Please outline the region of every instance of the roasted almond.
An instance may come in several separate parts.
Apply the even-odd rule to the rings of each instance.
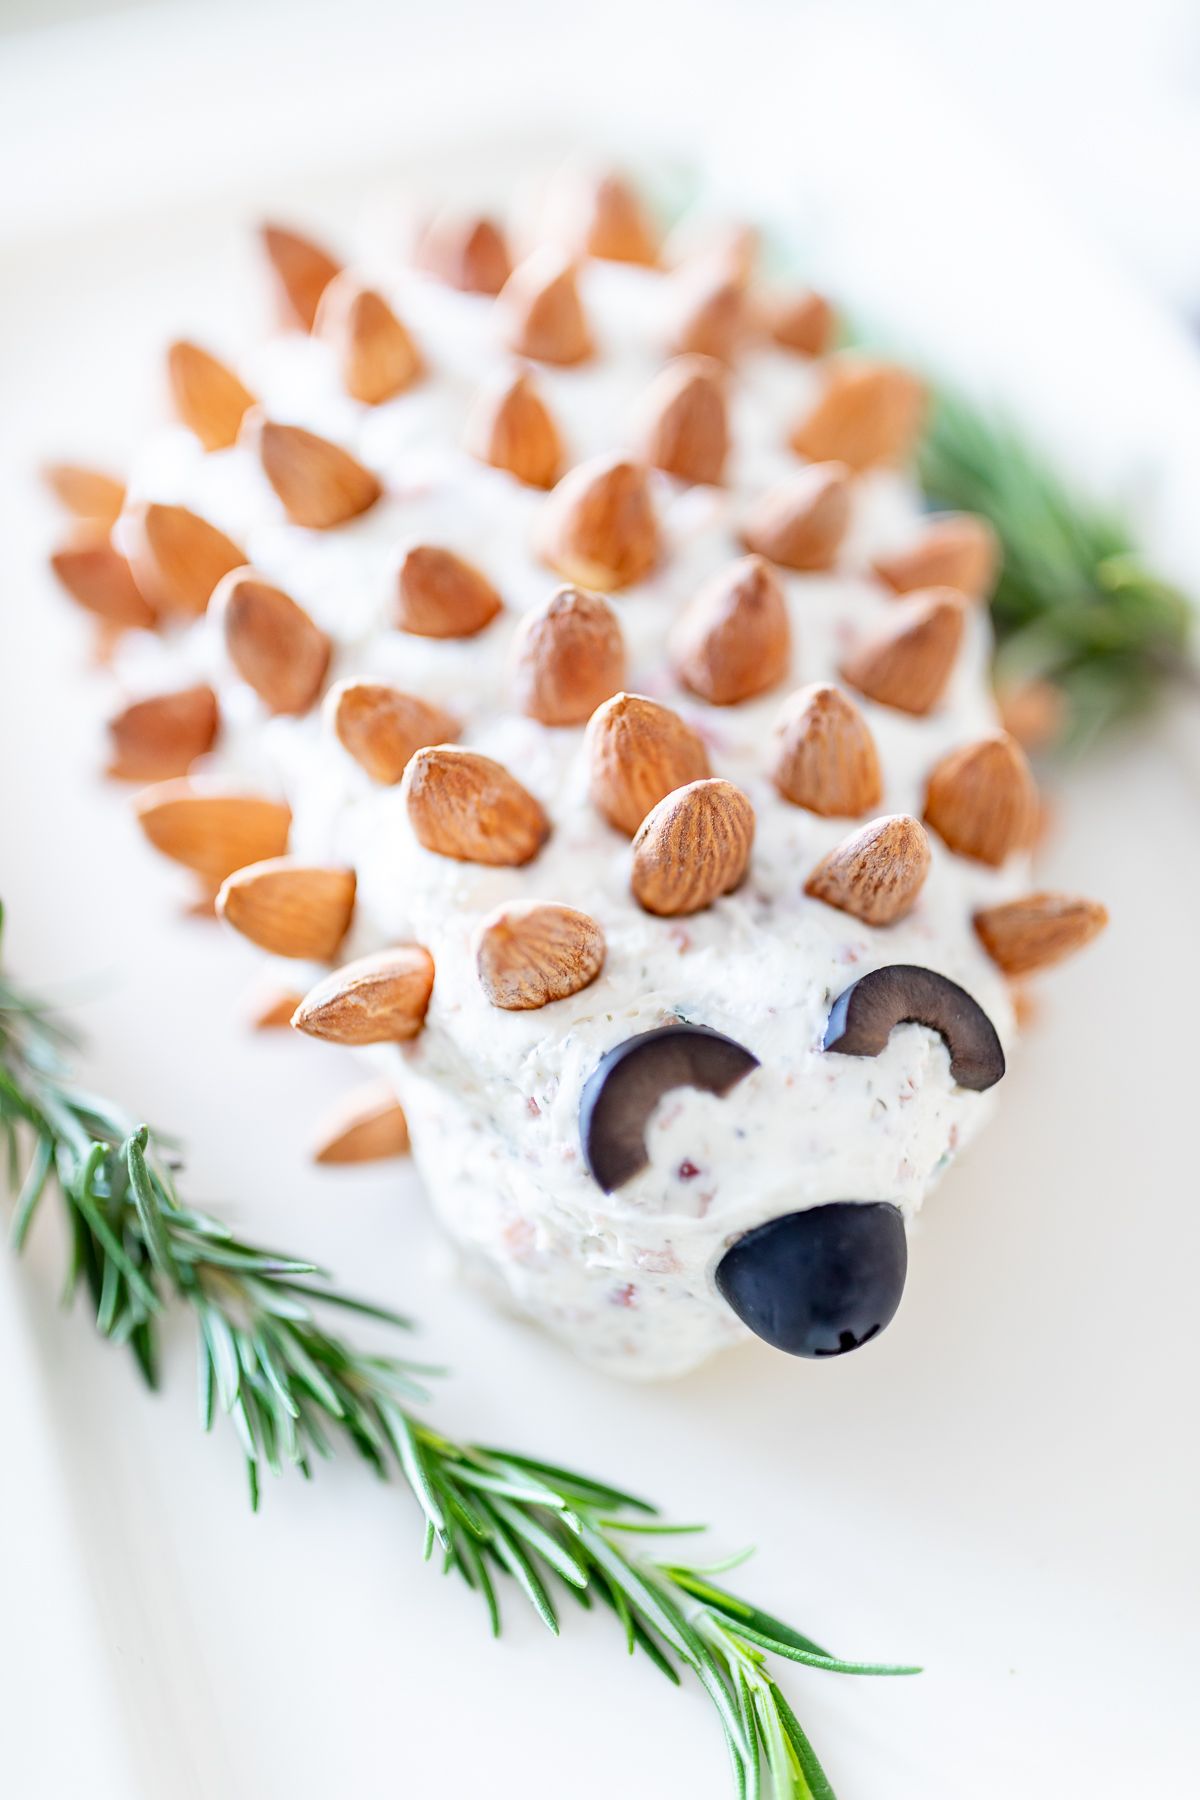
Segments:
[[[570,471],[549,496],[541,525],[540,546],[547,563],[565,578],[584,587],[611,590],[627,586],[650,573],[660,558],[660,536],[645,468],[619,455],[596,458]]]
[[[584,725],[598,706],[623,687],[627,662],[621,630],[610,604],[601,596],[570,586],[560,589],[545,605],[522,616],[513,639],[512,663],[514,698],[521,711],[548,726]]]
[[[312,330],[320,299],[326,287],[340,272],[340,265],[322,248],[311,240],[287,229],[270,223],[260,226],[260,238],[277,280],[282,311],[286,322],[307,331]]]
[[[824,365],[825,377],[820,394],[791,435],[792,448],[811,461],[839,460],[855,471],[905,459],[913,448],[925,415],[925,389],[918,378],[900,367],[847,351],[829,358]]]
[[[365,404],[378,405],[392,398],[412,384],[421,373],[421,358],[409,333],[383,296],[344,274],[331,283],[322,296],[314,327],[315,333],[331,344],[337,357],[342,383],[348,395]]]
[[[63,507],[74,516],[109,530],[120,514],[125,501],[125,489],[123,484],[105,472],[73,463],[58,462],[45,465],[41,472],[44,483]]]
[[[245,413],[254,403],[254,397],[234,372],[203,348],[189,341],[181,340],[171,344],[168,350],[168,375],[176,412],[181,420],[199,439],[205,450],[214,451],[231,447],[236,441]]]
[[[710,770],[707,750],[698,733],[670,708],[643,696],[620,693],[598,708],[590,720],[586,736],[591,799],[599,811],[613,827],[631,837],[654,806],[673,790],[708,777]]]
[[[791,655],[791,637],[785,597],[770,564],[759,556],[748,556],[719,571],[701,590],[682,617],[672,636],[672,649],[680,679],[692,691],[715,705],[731,705],[765,692],[787,676]]]
[[[316,529],[330,529],[361,515],[378,501],[383,491],[376,477],[343,448],[303,428],[264,419],[255,433],[261,465],[293,524]]]
[[[305,996],[292,1019],[293,1027],[309,1035],[343,1045],[359,1046],[377,1043],[406,1041],[416,1036],[423,1026],[434,983],[434,962],[428,951],[418,944],[405,944],[354,960],[323,979]]]
[[[135,801],[136,818],[149,842],[164,855],[192,869],[215,884],[247,865],[285,854],[292,815],[285,804],[256,795],[219,789],[197,789],[186,778],[161,782],[145,790]]]
[[[463,217],[445,212],[430,222],[421,235],[416,250],[416,264],[449,285],[463,291],[491,295],[498,295],[509,276],[511,265],[507,244],[499,227],[487,217]]]
[[[580,236],[582,252],[595,258],[654,267],[658,258],[658,235],[634,188],[621,177],[610,174],[585,185],[582,201],[584,214]]]
[[[105,624],[118,628],[154,628],[157,616],[136,585],[127,559],[110,543],[107,528],[96,525],[80,525],[72,534],[71,538],[50,556],[50,566],[61,585],[71,598]]]
[[[188,616],[202,615],[217,584],[231,570],[245,565],[245,552],[215,526],[184,506],[145,502],[124,512],[117,528],[120,544],[127,554],[136,584],[152,610]]]
[[[345,1097],[321,1120],[313,1147],[313,1159],[321,1165],[336,1166],[375,1162],[407,1154],[411,1147],[405,1114],[386,1080],[366,1084]]]
[[[486,627],[502,608],[501,598],[487,578],[474,566],[445,548],[420,544],[406,552],[398,574],[395,622],[400,629],[423,637],[452,638],[472,636]]]
[[[782,347],[810,357],[821,357],[832,349],[837,333],[837,317],[829,301],[822,295],[810,289],[803,288],[772,296],[765,307],[767,327],[773,340]]]
[[[725,780],[710,779],[693,782],[666,795],[644,819],[633,840],[631,888],[641,907],[659,916],[678,916],[701,911],[722,895],[732,892],[744,878],[754,837],[755,815],[749,799],[737,788]]]
[[[673,360],[657,376],[642,401],[639,439],[646,462],[686,482],[712,484],[720,483],[729,449],[728,411],[723,367],[714,358],[684,355]]]
[[[217,897],[217,914],[256,945],[278,956],[324,961],[334,958],[353,918],[356,882],[353,870],[299,864],[289,857],[278,857],[241,868],[226,878]]]
[[[725,264],[708,260],[686,273],[680,281],[679,312],[671,347],[674,354],[699,354],[729,365],[735,361],[746,337],[749,321],[743,282]]]
[[[848,658],[841,673],[856,689],[874,701],[917,716],[929,713],[942,697],[958,657],[964,633],[964,603],[960,595],[952,589],[934,589],[915,594],[896,609],[896,615]]]
[[[107,729],[112,751],[108,773],[116,778],[149,782],[185,775],[195,761],[212,748],[219,726],[218,704],[213,690],[204,683],[186,689],[154,695],[129,703],[108,720]]]
[[[458,733],[458,723],[441,707],[382,683],[351,680],[340,683],[329,694],[327,705],[333,728],[342,745],[375,781],[392,786],[400,780],[409,760],[419,748],[452,740]]]
[[[247,1024],[256,1031],[267,1031],[289,1028],[292,1016],[303,999],[303,994],[297,990],[271,983],[256,987],[246,1005],[244,1016]]]
[[[419,842],[428,850],[459,860],[498,866],[523,866],[537,854],[550,832],[550,823],[539,803],[506,768],[486,756],[450,744],[418,749],[408,764],[402,784],[408,816]]]
[[[318,697],[328,669],[332,647],[329,637],[289,595],[258,577],[252,569],[242,567],[225,578],[213,598],[213,609],[222,626],[227,653],[238,674],[258,694],[271,713],[301,715],[309,710]]]
[[[500,388],[488,387],[479,395],[468,418],[464,439],[467,450],[484,462],[508,472],[527,485],[549,489],[557,478],[564,454],[558,429],[531,376],[522,370],[505,376]]]
[[[533,901],[502,906],[481,923],[475,939],[476,966],[482,989],[492,1005],[505,1010],[532,1010],[580,991],[596,979],[605,960],[605,937],[600,927],[589,915],[563,905]]]
[[[1000,732],[946,754],[934,767],[927,785],[924,816],[952,851],[998,868],[1014,851],[1031,848],[1037,832],[1039,805],[1037,787],[1023,751],[1010,735]]]
[[[498,299],[506,317],[506,339],[513,350],[534,360],[569,366],[585,359],[592,353],[592,341],[579,295],[574,264],[548,245],[535,251],[512,272]]]
[[[806,893],[873,926],[886,926],[905,916],[912,908],[928,874],[931,858],[927,834],[918,822],[906,814],[878,817],[846,838],[817,865],[805,885]]]
[[[851,486],[849,469],[841,462],[821,462],[799,470],[760,496],[750,509],[743,523],[742,538],[747,548],[784,566],[804,573],[832,568],[851,519]]]
[[[1050,892],[1042,892],[978,911],[974,917],[975,929],[989,957],[1009,976],[1023,976],[1058,962],[1093,940],[1108,923],[1108,911],[1096,901]]]
[[[999,557],[997,536],[988,521],[976,514],[944,514],[928,521],[917,541],[907,549],[876,559],[875,573],[898,594],[930,587],[950,587],[973,599],[989,597],[994,583]]]
[[[818,683],[801,688],[789,697],[777,726],[771,772],[776,787],[787,800],[822,816],[856,818],[878,807],[882,798],[882,781],[875,741],[860,711],[850,698],[830,684]]]

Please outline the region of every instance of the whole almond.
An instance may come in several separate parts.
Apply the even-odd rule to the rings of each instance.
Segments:
[[[340,683],[330,692],[327,705],[333,728],[342,745],[377,783],[393,785],[399,781],[413,753],[426,746],[448,742],[457,736],[458,723],[439,706],[382,683],[351,680]]]
[[[735,361],[746,337],[749,322],[743,282],[722,263],[706,261],[682,278],[678,317],[671,345],[674,354],[700,354],[728,365]]]
[[[843,667],[843,676],[855,688],[873,701],[918,716],[928,714],[940,701],[956,664],[964,634],[964,603],[960,595],[952,589],[934,589],[915,594],[898,606],[894,617],[850,655]]]
[[[785,597],[770,564],[759,556],[746,556],[719,572],[707,582],[681,618],[672,637],[672,649],[680,679],[692,691],[716,706],[734,704],[769,690],[787,676],[791,657],[791,637]]]
[[[897,594],[930,587],[950,587],[973,599],[988,597],[994,584],[999,557],[998,539],[989,522],[976,514],[944,514],[929,520],[917,542],[906,549],[875,560],[875,573]]]
[[[570,471],[548,497],[539,543],[545,560],[566,579],[585,587],[612,590],[627,586],[650,573],[660,558],[660,536],[645,468],[631,460],[618,456],[597,458]]]
[[[186,689],[154,695],[129,703],[108,720],[107,729],[112,750],[108,773],[116,778],[149,782],[185,775],[193,763],[213,747],[219,726],[218,704],[213,690],[204,683]]]
[[[195,617],[204,613],[215,587],[230,570],[245,565],[245,551],[210,523],[184,506],[144,502],[124,512],[117,528],[121,547],[126,551],[137,587],[152,610]]]
[[[77,527],[69,540],[50,556],[50,566],[60,584],[75,602],[106,624],[118,628],[153,629],[157,615],[136,585],[127,559],[110,543],[107,528],[88,524]]]
[[[1093,940],[1108,923],[1108,913],[1101,904],[1087,899],[1050,892],[1042,892],[976,912],[973,926],[990,958],[1009,976],[1022,976],[1055,964]]]
[[[550,832],[550,824],[540,804],[505,767],[489,758],[451,744],[418,749],[408,764],[402,785],[408,816],[419,842],[428,850],[459,860],[495,866],[523,866],[537,854]]]
[[[608,175],[590,184],[584,196],[584,218],[580,245],[585,254],[600,259],[650,266],[656,265],[658,255],[658,235],[633,187],[618,175]]]
[[[434,962],[428,951],[418,944],[405,944],[354,960],[323,979],[305,996],[292,1019],[293,1027],[309,1035],[339,1044],[357,1046],[386,1042],[403,1042],[415,1037],[423,1026],[434,983]]]
[[[264,419],[255,433],[262,467],[293,524],[316,529],[330,529],[361,515],[378,501],[383,490],[376,477],[343,448],[303,428]]]
[[[886,926],[905,916],[912,908],[928,874],[931,858],[927,836],[921,825],[907,814],[878,817],[846,838],[817,865],[805,885],[805,893],[872,926]]]
[[[1031,847],[1037,832],[1039,808],[1038,791],[1026,757],[1017,742],[1006,733],[1001,732],[948,753],[935,766],[928,780],[924,817],[952,851],[998,868],[1012,852]]]
[[[236,441],[245,413],[254,403],[254,397],[234,372],[203,348],[189,341],[179,339],[168,348],[168,375],[176,411],[182,422],[196,434],[205,450],[214,451],[231,447]]]
[[[506,338],[511,348],[521,355],[558,365],[571,365],[586,359],[592,353],[592,342],[578,290],[574,265],[552,248],[544,246],[534,252],[512,272],[497,301],[507,317]]]
[[[492,1005],[503,1010],[533,1010],[582,990],[597,978],[605,960],[605,940],[601,928],[589,915],[563,905],[533,901],[502,906],[481,923],[475,938],[476,967],[483,991]]]
[[[272,714],[303,715],[316,702],[327,672],[332,649],[330,638],[288,594],[259,578],[251,568],[241,568],[224,578],[212,600],[214,613],[222,626],[227,653],[236,671],[259,696]]]
[[[356,883],[354,871],[300,864],[287,857],[279,857],[240,868],[226,879],[217,895],[217,914],[256,945],[278,956],[324,961],[334,958],[353,918]]]
[[[367,405],[377,405],[391,399],[411,385],[421,373],[421,358],[409,333],[383,296],[343,273],[323,293],[314,326],[314,333],[331,344],[337,357],[342,383],[349,396]]]
[[[308,238],[280,226],[268,223],[260,226],[260,239],[277,280],[281,307],[286,323],[296,325],[307,332],[312,329],[321,295],[340,270],[340,266],[325,250]]]
[[[44,483],[63,507],[74,516],[109,530],[120,514],[125,500],[125,489],[123,484],[105,472],[81,465],[64,462],[56,462],[44,466],[41,472]]]
[[[625,680],[626,658],[621,629],[612,608],[603,597],[569,585],[559,590],[545,605],[522,616],[513,639],[512,662],[514,699],[522,712],[548,726],[584,725],[599,705],[621,689]]]
[[[839,460],[857,472],[881,463],[902,461],[910,454],[923,423],[926,391],[918,378],[897,366],[849,352],[830,357],[824,364],[825,377],[822,389],[805,418],[795,427],[790,440],[793,449],[811,461]]]
[[[482,461],[510,473],[526,485],[549,489],[557,478],[564,454],[558,429],[533,380],[526,371],[506,375],[500,388],[486,388],[478,397],[467,421],[464,440],[466,449]]]
[[[670,708],[643,696],[621,693],[599,707],[590,720],[586,736],[591,799],[612,827],[632,837],[652,808],[673,790],[709,777],[708,751],[698,733]]]
[[[669,363],[655,379],[642,402],[639,438],[646,462],[684,481],[717,485],[721,480],[729,448],[728,412],[723,366],[711,357],[682,356]]]
[[[318,1164],[330,1166],[352,1165],[389,1159],[409,1153],[410,1141],[405,1114],[386,1080],[363,1085],[344,1098],[320,1121],[313,1146],[313,1158]]]
[[[631,888],[641,907],[659,916],[677,916],[699,912],[741,884],[747,868],[755,830],[754,809],[745,795],[728,781],[710,779],[693,782],[666,795],[644,819],[633,840]]]
[[[833,566],[850,521],[851,505],[850,471],[841,462],[822,462],[803,468],[768,490],[751,507],[743,523],[742,538],[747,548],[785,567],[804,572],[825,570]]]
[[[882,798],[882,781],[875,741],[858,707],[841,690],[829,684],[818,683],[799,689],[789,697],[777,726],[771,773],[776,786],[785,799],[822,816],[856,818],[878,807]]]
[[[416,253],[417,264],[449,285],[462,291],[490,295],[498,295],[510,275],[511,264],[507,246],[500,228],[487,217],[463,217],[444,212],[428,224],[418,242]]]
[[[802,289],[776,295],[768,302],[766,310],[767,326],[771,336],[780,346],[809,357],[818,357],[828,354],[837,336],[837,317],[829,301],[822,295],[810,289]]]
[[[245,865],[285,854],[291,819],[290,811],[283,803],[246,793],[214,789],[197,789],[185,778],[158,783],[144,791],[135,801],[135,814],[148,841],[164,855],[192,869],[216,885]]]
[[[398,574],[395,622],[400,629],[422,637],[455,638],[475,635],[491,622],[502,608],[501,598],[487,578],[474,566],[445,548],[420,544],[406,552]]]

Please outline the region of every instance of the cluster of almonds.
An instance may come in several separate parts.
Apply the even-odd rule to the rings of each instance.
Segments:
[[[562,473],[563,439],[531,373],[523,369],[480,395],[467,422],[465,448],[529,486],[548,490],[537,548],[567,584],[518,623],[511,672],[517,706],[546,726],[585,726],[592,801],[611,827],[632,838],[631,891],[642,908],[661,917],[693,913],[740,885],[756,829],[752,804],[734,784],[713,776],[702,737],[666,704],[624,692],[627,654],[608,593],[648,577],[664,554],[647,468],[690,482],[720,483],[729,449],[727,370],[754,331],[823,363],[819,394],[789,440],[805,464],[753,504],[740,526],[746,555],[712,577],[677,624],[671,648],[679,683],[713,706],[737,705],[783,683],[790,667],[789,617],[776,568],[814,572],[832,567],[848,525],[854,475],[907,454],[922,420],[921,384],[894,365],[830,350],[836,322],[825,300],[809,292],[756,302],[741,241],[677,278],[682,300],[671,357],[646,394],[637,424],[637,456],[605,456]],[[57,464],[47,476],[78,526],[51,562],[65,588],[112,633],[215,614],[232,666],[272,713],[303,715],[322,697],[333,643],[290,595],[259,577],[237,544],[185,506],[126,503],[122,485],[92,470]],[[155,784],[137,798],[137,815],[149,842],[217,888],[217,911],[252,941],[276,954],[332,963],[353,918],[355,873],[300,865],[286,856],[291,815],[284,803],[244,793],[192,787],[186,773],[214,745],[221,723],[213,690],[201,685],[132,702],[110,722],[113,775]],[[336,738],[377,783],[400,784],[413,832],[427,850],[459,860],[520,867],[536,857],[551,828],[539,801],[500,763],[455,744],[459,723],[438,705],[378,682],[342,680],[324,700]],[[931,519],[916,546],[875,566],[897,603],[885,627],[855,647],[840,671],[846,686],[874,703],[920,717],[937,706],[957,663],[967,606],[990,589],[996,548],[985,521],[963,515]],[[377,477],[339,444],[265,417],[238,376],[197,344],[176,342],[168,355],[176,411],[208,451],[249,443],[293,524],[329,531],[367,512],[384,492]],[[544,247],[512,269],[504,237],[491,221],[437,218],[419,241],[418,263],[457,288],[496,296],[510,348],[532,362],[572,365],[594,354],[572,256]],[[290,322],[333,343],[346,392],[369,406],[392,398],[421,376],[422,355],[384,297],[355,283],[321,248],[271,226],[262,235]],[[823,816],[862,820],[880,805],[883,783],[871,730],[850,692],[819,683],[790,694],[777,727],[770,773],[783,800]],[[995,866],[1033,840],[1038,794],[1021,747],[1002,731],[944,756],[929,776],[923,818],[955,853]],[[597,922],[566,906],[535,902],[504,907],[481,926],[475,950],[482,989],[497,1008],[535,1008],[585,988],[604,964],[604,936]],[[258,1017],[347,1045],[409,1039],[421,1029],[434,983],[433,960],[421,945],[402,945],[341,967],[304,996],[275,997]],[[931,863],[925,827],[914,817],[870,817],[812,870],[805,891],[878,927],[911,909]],[[485,630],[504,604],[485,574],[445,548],[422,543],[406,552],[396,583],[394,625],[419,636],[454,639]],[[1013,977],[1046,965],[1084,943],[1104,924],[1104,910],[1086,901],[1039,893],[977,914],[975,927],[990,956]],[[578,254],[656,264],[660,246],[634,194],[612,178],[590,191]],[[402,1114],[378,1092],[326,1141],[326,1160],[390,1153],[406,1143]]]

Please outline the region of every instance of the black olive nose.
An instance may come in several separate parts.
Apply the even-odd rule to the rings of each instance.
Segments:
[[[884,1202],[835,1202],[777,1218],[744,1234],[724,1255],[715,1272],[716,1286],[732,1309],[755,1334],[780,1350],[804,1357],[834,1356],[859,1347],[883,1331],[896,1313],[903,1291],[907,1266],[907,1247],[902,1215],[894,1205]]]

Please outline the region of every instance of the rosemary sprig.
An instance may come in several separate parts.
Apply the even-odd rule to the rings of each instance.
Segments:
[[[673,1540],[702,1528],[666,1524],[650,1504],[606,1482],[509,1450],[461,1442],[439,1432],[411,1408],[428,1397],[422,1379],[439,1371],[407,1359],[365,1351],[320,1323],[316,1309],[329,1305],[401,1328],[403,1316],[341,1292],[315,1264],[247,1242],[218,1221],[181,1203],[168,1159],[146,1127],[75,1084],[68,1059],[74,1042],[46,1004],[19,991],[0,973],[0,1126],[16,1201],[11,1234],[19,1251],[46,1192],[56,1187],[72,1233],[66,1300],[85,1283],[102,1337],[128,1346],[149,1385],[157,1383],[159,1329],[169,1307],[189,1313],[196,1327],[200,1421],[210,1431],[219,1411],[233,1423],[248,1473],[252,1506],[259,1506],[261,1470],[311,1472],[312,1457],[329,1457],[337,1443],[356,1451],[378,1476],[407,1485],[423,1516],[423,1550],[480,1595],[496,1635],[501,1631],[497,1576],[509,1577],[555,1636],[564,1593],[588,1608],[597,1600],[615,1614],[630,1655],[639,1650],[674,1684],[686,1669],[701,1683],[719,1717],[740,1800],[834,1800],[829,1780],[769,1667],[768,1656],[846,1674],[905,1675],[916,1669],[846,1661],[716,1581],[743,1558],[706,1566],[642,1547],[656,1535]]]

